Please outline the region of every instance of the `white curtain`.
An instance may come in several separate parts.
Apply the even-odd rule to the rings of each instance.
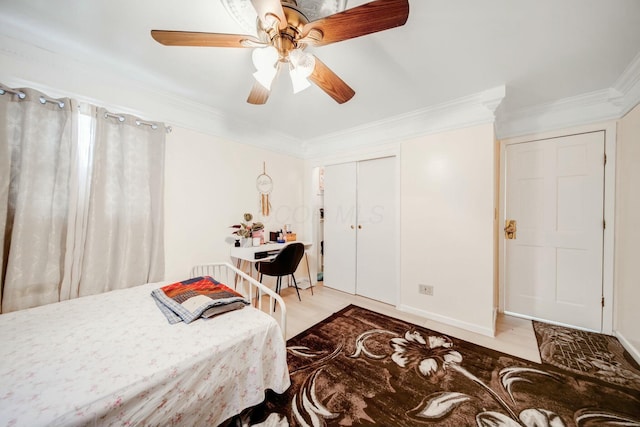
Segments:
[[[163,221],[163,196],[165,129],[162,124],[143,122],[131,116],[110,114],[105,109],[97,109],[91,179],[85,242],[79,277],[75,288],[70,291],[72,296],[83,296],[155,281],[162,280],[164,272]]]
[[[59,287],[63,276],[69,200],[69,186],[76,114],[70,99],[51,100],[35,90],[19,89],[18,93],[25,94],[24,99],[7,91],[0,98],[0,166],[0,225],[2,229],[3,248],[1,285],[2,295],[2,311],[6,312],[59,301]]]
[[[58,301],[162,280],[164,272],[163,219],[163,191],[165,127],[160,123],[143,122],[133,116],[112,114],[93,106],[83,105],[83,114],[78,114],[79,106],[68,99],[60,100],[64,105],[54,102],[40,103],[40,93],[30,90],[20,90],[28,96],[22,100],[9,94],[0,96],[0,229],[0,247],[3,251],[0,284],[2,299],[2,313]]]

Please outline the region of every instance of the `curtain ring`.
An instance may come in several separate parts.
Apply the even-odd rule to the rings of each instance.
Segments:
[[[26,94],[25,93],[14,90],[8,89],[4,89],[0,88],[0,95],[3,95],[7,93],[13,94],[17,96],[18,98],[22,100],[26,98]]]
[[[48,102],[56,103],[59,107],[60,108],[64,108],[65,103],[62,101],[54,100],[45,98],[44,96],[40,96],[39,99],[40,103],[44,105],[45,104]]]
[[[137,126],[144,125],[151,127],[151,129],[155,130],[157,129],[157,125],[154,123],[144,122],[138,119],[137,118],[135,122]]]
[[[104,117],[106,119],[110,117],[115,118],[120,122],[124,122],[125,121],[125,117],[121,115],[105,112]]]

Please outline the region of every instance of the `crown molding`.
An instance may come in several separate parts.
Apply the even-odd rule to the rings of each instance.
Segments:
[[[391,141],[399,141],[409,139],[417,136],[436,133],[493,122],[496,116],[496,111],[506,94],[506,86],[500,86],[435,106],[417,110],[404,114],[373,122],[306,141],[303,145],[306,159],[318,158],[337,153],[382,145]]]
[[[502,139],[555,130],[593,123],[619,119],[634,107],[640,103],[640,54],[638,54],[625,70],[612,87],[597,91],[563,99],[553,102],[516,110],[509,111],[501,110],[496,125],[497,138]]]
[[[155,82],[145,78],[144,74],[138,71],[126,70],[120,73],[114,73],[112,68],[102,68],[97,64],[89,64],[0,34],[0,61],[3,65],[0,69],[0,82],[13,87],[31,87],[54,96],[72,97],[80,101],[92,103],[116,112],[133,114],[146,119],[164,122],[168,125],[186,128],[227,140],[299,157],[303,157],[300,140],[273,130],[260,127],[251,122],[228,116],[216,109],[162,89],[162,82]],[[137,79],[132,76],[143,76]]]
[[[499,139],[503,139],[565,128],[620,118],[620,100],[623,94],[612,88],[603,90],[597,91],[544,104],[512,111],[502,110],[496,123],[496,134]]]
[[[140,70],[133,69],[126,64],[116,64],[118,69],[114,72],[114,64],[108,62],[108,58],[97,58],[84,55],[73,58],[0,34],[0,82],[12,86],[29,86],[54,96],[68,96],[116,111],[134,114],[147,119],[201,132],[226,140],[306,159],[320,158],[353,150],[362,150],[423,135],[492,122],[496,125],[496,136],[501,139],[619,119],[640,102],[640,53],[636,56],[622,74],[610,88],[518,110],[509,110],[503,102],[509,90],[503,85],[448,102],[402,114],[305,141],[284,133],[260,127],[249,121],[226,115],[219,110],[168,91],[166,84]],[[101,68],[101,63],[110,65]]]
[[[623,116],[640,103],[640,52],[632,61],[612,87],[622,94],[622,98],[619,103],[621,110],[620,116]]]

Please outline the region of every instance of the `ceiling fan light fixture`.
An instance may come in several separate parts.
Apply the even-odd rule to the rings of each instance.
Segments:
[[[305,52],[300,49],[296,49],[291,51],[289,55],[290,75],[293,87],[294,94],[299,92],[307,88],[311,85],[307,79],[312,73],[315,67],[315,57],[312,55]]]
[[[260,69],[253,73],[254,78],[264,87],[268,90],[271,90],[271,85],[277,73],[277,67],[270,67],[268,68]]]
[[[252,60],[257,71],[253,73],[254,78],[264,87],[269,91],[273,81],[277,73],[277,63],[279,59],[279,54],[277,50],[274,46],[265,46],[267,47],[255,48],[252,53]]]
[[[305,78],[309,77],[313,71],[315,66],[315,60],[314,56],[310,54],[305,52],[301,49],[293,49],[289,54],[289,61],[292,68],[304,75]]]
[[[293,89],[293,93],[296,94],[306,89],[311,86],[310,82],[308,81],[306,77],[301,74],[294,69],[290,69],[290,76],[292,83]]]
[[[265,46],[267,47],[255,48],[252,53],[252,61],[256,69],[259,71],[271,68],[275,68],[276,63],[279,59],[279,54],[277,49],[273,46]]]

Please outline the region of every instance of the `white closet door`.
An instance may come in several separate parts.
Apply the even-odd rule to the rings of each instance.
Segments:
[[[346,163],[324,167],[324,260],[325,264],[324,279],[323,285],[355,295],[356,288],[356,163]]]
[[[397,279],[396,218],[397,214],[396,189],[396,157],[378,159],[358,162],[357,198],[358,202],[357,243],[357,277],[356,294],[390,304],[396,305],[398,284]]]

